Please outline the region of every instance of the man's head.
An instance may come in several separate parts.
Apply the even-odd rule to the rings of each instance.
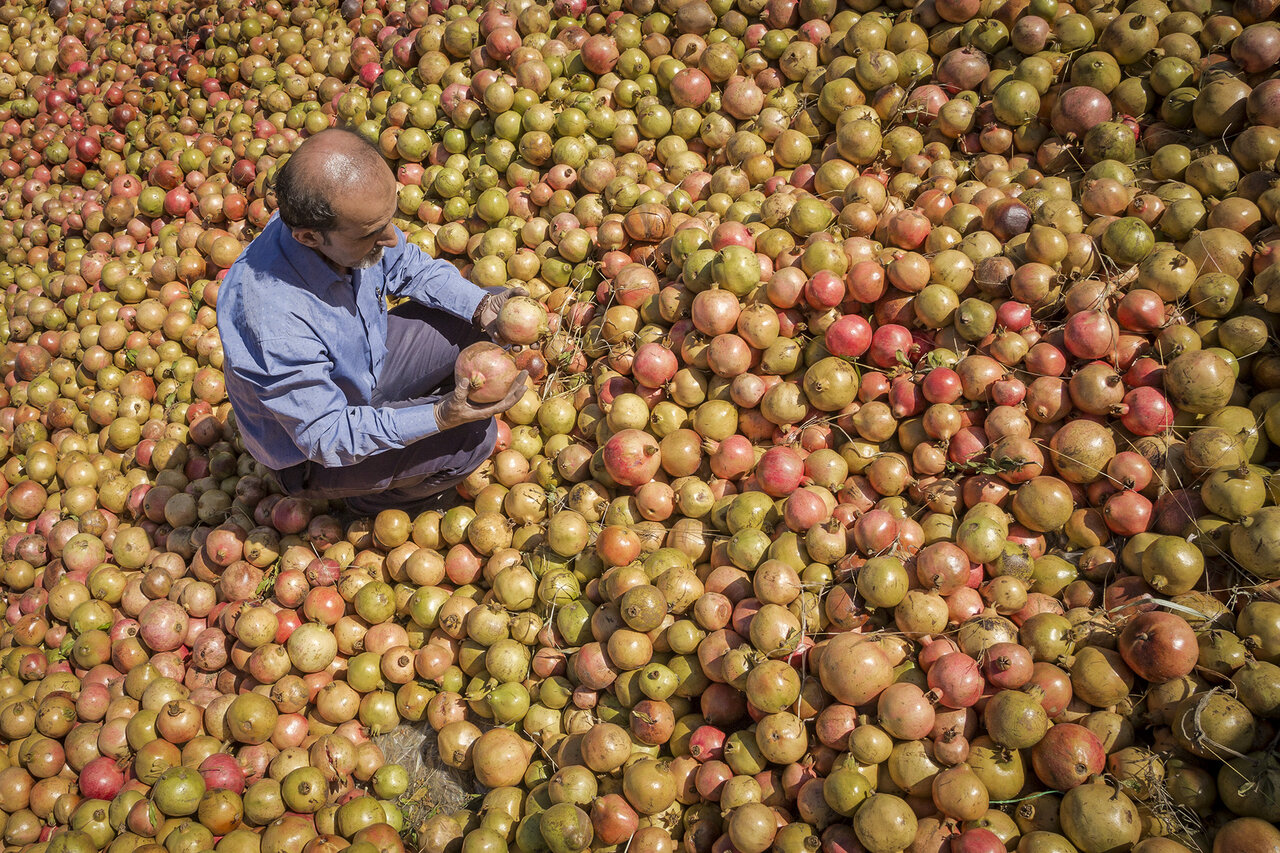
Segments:
[[[276,173],[274,187],[281,219],[298,242],[321,253],[334,264],[343,268],[366,268],[377,263],[384,248],[395,246],[397,240],[392,221],[396,208],[397,194],[394,176],[376,148],[354,132],[336,128],[321,132],[303,142]]]

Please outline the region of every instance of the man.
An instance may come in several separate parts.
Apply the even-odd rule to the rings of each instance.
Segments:
[[[255,459],[275,471],[284,491],[300,497],[343,498],[352,511],[370,515],[387,508],[418,509],[424,501],[461,481],[492,453],[496,437],[495,415],[507,411],[524,393],[527,374],[521,374],[503,401],[478,406],[468,402],[466,380],[452,388],[454,364],[461,349],[485,337],[508,293],[490,294],[464,278],[446,261],[434,260],[408,242],[391,221],[397,210],[397,182],[379,152],[356,133],[334,128],[308,138],[277,171],[274,186],[279,211],[230,269],[219,291],[219,326],[224,349],[226,386],[243,441]],[[387,295],[410,299],[388,313]]]

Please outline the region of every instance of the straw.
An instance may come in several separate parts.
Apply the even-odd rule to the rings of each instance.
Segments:
[[[438,814],[452,815],[463,810],[484,792],[472,774],[449,766],[441,760],[438,749],[436,731],[425,721],[417,723],[402,723],[389,733],[377,735],[373,738],[383,752],[387,762],[401,764],[408,773],[410,784],[399,803],[404,815],[406,834],[418,831],[426,821]]]

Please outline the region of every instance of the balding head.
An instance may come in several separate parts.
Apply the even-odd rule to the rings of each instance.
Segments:
[[[337,269],[366,268],[377,263],[384,249],[396,246],[399,236],[392,222],[397,209],[396,179],[378,150],[357,133],[341,129],[329,129],[307,139],[277,171],[274,185],[280,217],[297,242],[320,253]]]
[[[372,192],[379,191],[393,183],[392,173],[378,150],[360,135],[347,129],[333,128],[307,138],[277,171],[273,184],[281,220],[292,229],[312,229],[323,232],[338,227],[344,201]]]

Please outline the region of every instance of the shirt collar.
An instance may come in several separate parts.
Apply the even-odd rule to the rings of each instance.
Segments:
[[[301,244],[293,236],[290,230],[279,218],[278,214],[273,214],[272,221],[267,227],[274,225],[279,229],[279,244],[281,253],[293,267],[306,287],[313,289],[325,288],[345,279],[330,266],[319,252]]]

